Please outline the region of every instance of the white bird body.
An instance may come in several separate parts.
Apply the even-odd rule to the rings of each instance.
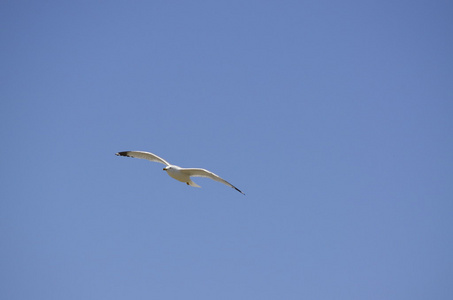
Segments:
[[[164,169],[170,177],[171,177],[179,181],[184,182],[190,185],[190,186],[199,187],[201,187],[200,186],[196,184],[191,180],[190,176],[182,172],[183,168],[174,165],[170,165],[165,168]]]
[[[154,162],[158,162],[163,164],[167,166],[162,170],[166,171],[169,176],[179,181],[184,182],[188,185],[195,187],[201,187],[195,183],[191,179],[191,177],[204,177],[209,178],[222,183],[235,189],[241,193],[245,195],[244,193],[234,186],[219,176],[207,170],[198,168],[182,168],[176,165],[172,165],[165,160],[154,154],[149,152],[139,151],[125,151],[116,153],[117,156],[124,156],[136,158],[145,159]]]

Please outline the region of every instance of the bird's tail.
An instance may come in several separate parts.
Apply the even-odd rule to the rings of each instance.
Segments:
[[[202,187],[198,185],[191,180],[191,181],[188,182],[190,186],[195,187],[201,188]]]

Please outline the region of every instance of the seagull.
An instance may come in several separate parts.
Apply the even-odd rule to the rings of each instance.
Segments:
[[[158,156],[154,154],[149,152],[139,151],[125,151],[114,154],[116,155],[149,160],[149,161],[161,163],[167,166],[162,170],[166,171],[169,176],[179,181],[184,182],[188,185],[195,187],[201,187],[195,183],[191,179],[191,177],[204,177],[209,178],[222,183],[228,186],[233,188],[244,195],[246,195],[243,192],[228,182],[217,175],[205,169],[197,168],[182,168],[178,166],[170,164],[165,160]]]

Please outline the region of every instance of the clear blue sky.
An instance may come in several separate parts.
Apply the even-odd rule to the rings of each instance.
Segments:
[[[453,299],[453,3],[445,1],[228,1],[2,1],[0,5],[1,81],[0,256],[0,299],[325,299]],[[116,151],[147,150],[183,167],[204,167],[220,175],[245,192],[246,196],[217,182],[202,178],[195,180],[202,188],[193,188],[169,178],[160,164],[115,156]]]

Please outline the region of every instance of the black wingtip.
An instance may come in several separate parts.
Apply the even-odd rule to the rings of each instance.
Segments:
[[[234,187],[237,191],[244,195],[246,194],[244,193],[240,190],[238,188]]]
[[[124,152],[119,152],[114,155],[121,156],[128,156],[128,154],[126,154],[130,151],[122,151]]]

